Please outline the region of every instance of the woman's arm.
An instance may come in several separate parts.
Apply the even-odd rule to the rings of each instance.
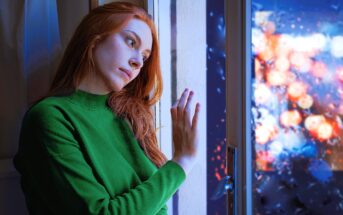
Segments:
[[[25,118],[21,133],[19,151],[14,160],[16,168],[22,173],[23,179],[31,186],[25,191],[34,190],[41,202],[45,205],[55,214],[129,214],[150,215],[158,213],[168,200],[175,192],[186,177],[185,173],[181,167],[173,161],[169,161],[157,171],[148,179],[127,192],[116,195],[111,197],[104,187],[95,176],[91,168],[87,162],[87,158],[81,151],[80,146],[76,140],[72,125],[67,124],[62,113],[50,107],[31,110],[29,115]]]
[[[168,215],[167,209],[169,208],[165,205],[165,206],[161,208],[161,210],[155,215]]]

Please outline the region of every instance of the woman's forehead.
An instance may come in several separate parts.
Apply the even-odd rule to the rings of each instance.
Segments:
[[[143,48],[146,49],[151,50],[152,44],[152,33],[150,27],[144,21],[137,19],[132,19],[123,27],[123,31],[128,31],[133,33],[137,35],[141,41],[141,45],[145,47]]]

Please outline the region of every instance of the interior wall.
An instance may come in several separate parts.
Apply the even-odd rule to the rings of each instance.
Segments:
[[[83,17],[87,14],[89,10],[89,6],[88,1],[82,0],[57,0],[58,12],[59,15],[58,20],[59,18],[60,33],[62,48],[62,50],[64,50],[68,43],[77,26],[81,21]]]
[[[0,51],[0,97],[1,101],[0,112],[0,212],[5,215],[10,214],[23,215],[28,214],[26,207],[25,200],[20,185],[20,178],[12,163],[13,156],[17,153],[20,128],[22,118],[30,103],[46,93],[50,85],[54,73],[63,51],[67,44],[76,26],[84,15],[88,13],[89,1],[79,0],[75,0],[71,1],[67,0],[48,0],[44,1],[38,0],[25,1],[19,0],[2,0],[0,3]]]

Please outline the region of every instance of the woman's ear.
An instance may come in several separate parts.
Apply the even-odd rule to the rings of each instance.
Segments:
[[[98,35],[94,38],[93,42],[94,41],[91,46],[91,47],[89,48],[94,49],[97,44],[101,41],[102,37],[99,35]]]

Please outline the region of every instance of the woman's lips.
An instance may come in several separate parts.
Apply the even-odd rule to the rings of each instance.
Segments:
[[[120,69],[130,80],[131,78],[131,72],[125,69],[121,68]]]

